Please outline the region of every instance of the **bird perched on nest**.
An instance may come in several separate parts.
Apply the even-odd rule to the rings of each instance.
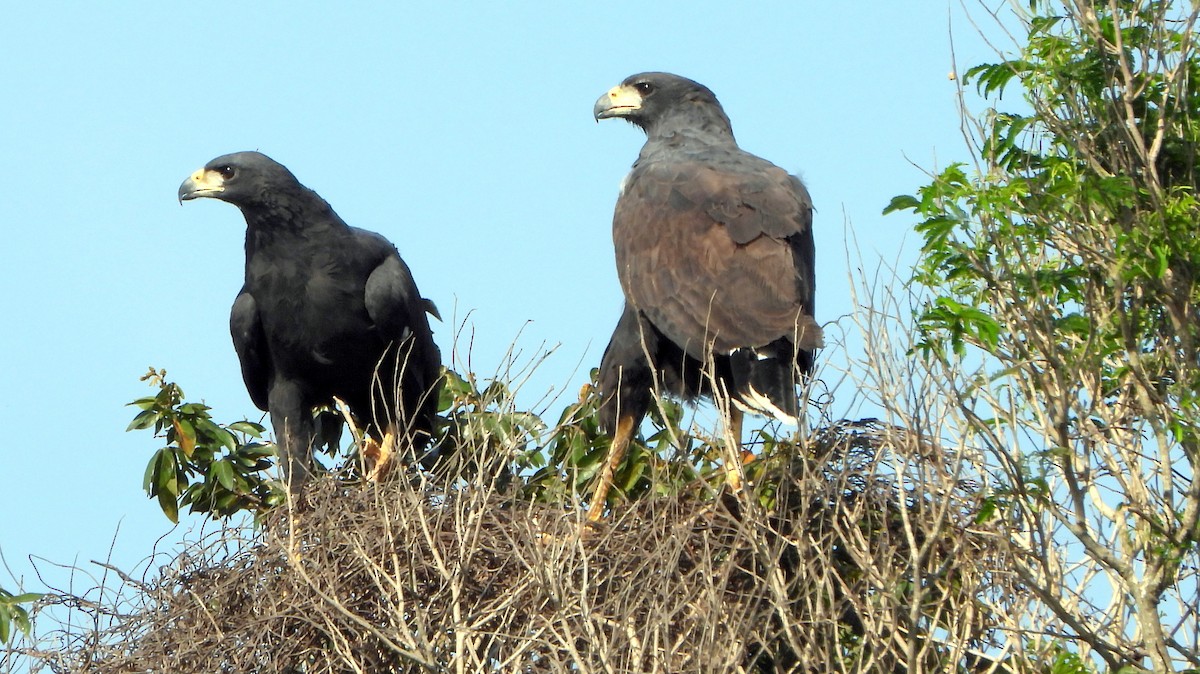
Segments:
[[[433,312],[431,303],[421,297],[409,269],[392,244],[379,234],[348,226],[318,194],[300,184],[287,168],[259,152],[241,152],[217,157],[192,174],[179,188],[178,199],[214,198],[238,206],[246,221],[245,282],[233,305],[230,326],[246,386],[253,403],[270,414],[279,449],[282,478],[294,494],[310,476],[314,430],[313,409],[340,399],[365,426],[373,442],[363,453],[379,453],[377,473],[399,447],[417,452],[428,444],[434,428],[440,385],[440,352],[434,343],[426,313]]]
[[[822,346],[822,331],[814,319],[814,249],[811,198],[801,181],[777,166],[737,147],[729,120],[713,93],[701,84],[674,74],[651,72],[631,76],[599,98],[594,107],[595,119],[622,118],[641,128],[648,138],[621,189],[612,223],[617,270],[627,304],[602,359],[598,384],[602,400],[600,425],[614,439],[590,503],[589,519],[602,516],[613,476],[651,402],[652,390],[659,388],[688,400],[714,395],[729,402],[729,432],[739,445],[744,410],[794,424],[799,414],[798,384],[814,367],[814,350]],[[741,470],[739,451],[726,470],[734,483]]]

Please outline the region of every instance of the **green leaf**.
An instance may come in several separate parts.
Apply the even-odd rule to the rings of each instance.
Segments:
[[[32,626],[28,611],[18,604],[32,602],[42,598],[45,594],[35,593],[26,593],[14,596],[0,588],[0,644],[8,643],[12,635],[11,625],[15,625],[21,632],[27,636],[31,634]]]
[[[174,499],[178,494],[179,487],[177,483],[178,465],[175,454],[172,450],[167,449],[159,452],[159,459],[155,481],[156,490],[161,499],[164,493]]]
[[[268,507],[276,507],[286,503],[286,493],[282,483],[273,480],[270,484],[271,491],[265,499],[265,502]]]
[[[894,212],[904,210],[918,210],[921,204],[920,200],[910,195],[900,195],[893,198],[889,204],[882,212],[883,216]]]
[[[126,405],[129,406],[135,406],[144,409],[148,409],[153,406],[154,406],[157,401],[157,397],[143,397],[131,402]]]
[[[203,414],[212,409],[205,405],[197,403],[186,403],[179,406],[179,412],[186,415],[202,415],[206,417],[209,415]]]
[[[160,508],[172,523],[178,524],[178,504],[174,495],[170,494],[165,490],[160,490],[157,495]]]
[[[1093,327],[1089,318],[1078,313],[1072,313],[1063,317],[1057,321],[1057,326],[1060,331],[1073,333],[1081,335],[1088,335],[1093,333]]]
[[[276,445],[269,443],[253,443],[241,446],[238,450],[238,455],[253,458],[262,458],[276,455]]]
[[[993,517],[998,509],[997,502],[994,498],[986,498],[983,502],[973,521],[978,525],[985,523]]]
[[[219,484],[227,490],[232,491],[236,491],[235,486],[234,472],[231,465],[228,461],[223,460],[212,463],[211,470]]]
[[[1075,653],[1062,650],[1056,656],[1050,670],[1052,674],[1091,674],[1089,669],[1079,655]]]
[[[152,426],[158,420],[160,413],[156,410],[152,409],[148,409],[137,414],[126,428],[126,432],[134,430],[141,430]]]
[[[214,510],[225,513],[232,511],[233,506],[239,502],[239,497],[236,493],[226,492],[215,497]]]
[[[23,608],[17,608],[13,613],[12,621],[22,633],[28,636],[31,632],[32,627],[28,613]]]
[[[206,417],[199,417],[195,419],[195,425],[198,437],[203,437],[205,443],[209,445],[217,445],[231,450],[235,448],[237,444],[237,440],[233,433],[215,423]],[[210,448],[216,450],[215,446]]]
[[[148,462],[144,472],[143,485],[144,491],[149,495],[154,495],[154,479],[158,471],[158,465],[160,460],[159,456],[163,450],[158,450],[151,458]]]
[[[262,425],[249,421],[244,420],[229,424],[227,428],[231,431],[237,432],[255,438],[260,438],[265,429]]]
[[[175,433],[175,440],[186,457],[190,458],[195,450],[197,442],[197,437],[196,430],[192,423],[185,419],[176,417],[173,421],[173,426]]]
[[[916,226],[915,230],[924,235],[925,243],[922,248],[923,252],[930,252],[945,245],[951,234],[961,225],[961,221],[957,218],[949,216],[934,216],[923,221]]]
[[[33,602],[39,600],[45,596],[45,593],[23,593],[23,594],[12,596],[0,596],[0,603],[19,604]]]

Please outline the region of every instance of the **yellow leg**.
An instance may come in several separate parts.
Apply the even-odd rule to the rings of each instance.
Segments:
[[[727,428],[729,435],[733,438],[734,444],[727,453],[725,472],[726,485],[733,491],[740,491],[744,483],[742,444],[742,433],[744,418],[744,412],[731,405],[730,408]]]
[[[615,472],[621,463],[628,449],[634,430],[634,421],[632,417],[623,417],[619,420],[606,461],[595,487],[587,516],[589,521],[597,521],[602,518],[606,503],[608,493],[611,488]]]

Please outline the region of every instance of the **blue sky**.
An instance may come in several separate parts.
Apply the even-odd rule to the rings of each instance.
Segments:
[[[157,444],[149,435],[123,432],[133,412],[124,404],[151,391],[137,379],[151,366],[166,368],[192,399],[204,399],[222,421],[259,417],[243,388],[227,325],[229,307],[241,283],[244,221],[234,207],[208,199],[179,206],[175,189],[190,172],[221,153],[258,148],[286,165],[353,225],[381,232],[397,244],[426,296],[438,303],[446,322],[434,326],[444,357],[484,375],[497,371],[513,342],[525,361],[549,346],[558,347],[521,392],[531,406],[553,389],[571,398],[599,358],[622,306],[611,254],[610,222],[617,186],[644,140],[639,130],[616,121],[595,125],[590,114],[596,98],[627,75],[644,70],[670,70],[708,84],[724,104],[741,146],[803,176],[817,205],[818,320],[835,321],[851,312],[846,231],[854,230],[865,268],[912,261],[911,220],[879,214],[894,194],[913,192],[926,170],[968,157],[956,113],[951,41],[963,68],[995,58],[955,2],[868,2],[847,10],[815,2],[400,3],[378,6],[366,3],[17,3],[0,23],[0,284],[4,328],[0,333],[0,549],[12,572],[0,569],[0,587],[43,591],[28,556],[65,564],[108,558],[127,570],[203,522],[187,515],[176,531],[140,490],[143,467]],[[829,362],[844,362],[862,346],[830,326]],[[51,584],[65,585],[66,572],[39,561]],[[542,403],[556,417],[566,401]]]

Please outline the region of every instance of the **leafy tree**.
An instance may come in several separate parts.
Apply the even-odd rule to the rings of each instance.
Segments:
[[[1031,604],[1007,608],[1014,642],[1062,670],[1074,662],[1159,671],[1200,670],[1197,612],[1200,558],[1200,252],[1196,156],[1200,141],[1200,66],[1195,29],[1200,4],[1143,1],[1071,2],[1031,0],[1022,18],[1028,37],[1018,53],[968,70],[963,80],[993,105],[967,121],[978,163],[950,165],[912,196],[897,196],[886,211],[911,211],[919,216],[924,253],[913,279],[924,292],[916,353],[951,376],[945,387],[971,440],[995,458],[1002,486],[988,510],[1010,524],[1014,571],[1031,590]],[[1062,656],[1063,645],[1083,660]],[[1020,106],[1002,95],[1020,93]]]

